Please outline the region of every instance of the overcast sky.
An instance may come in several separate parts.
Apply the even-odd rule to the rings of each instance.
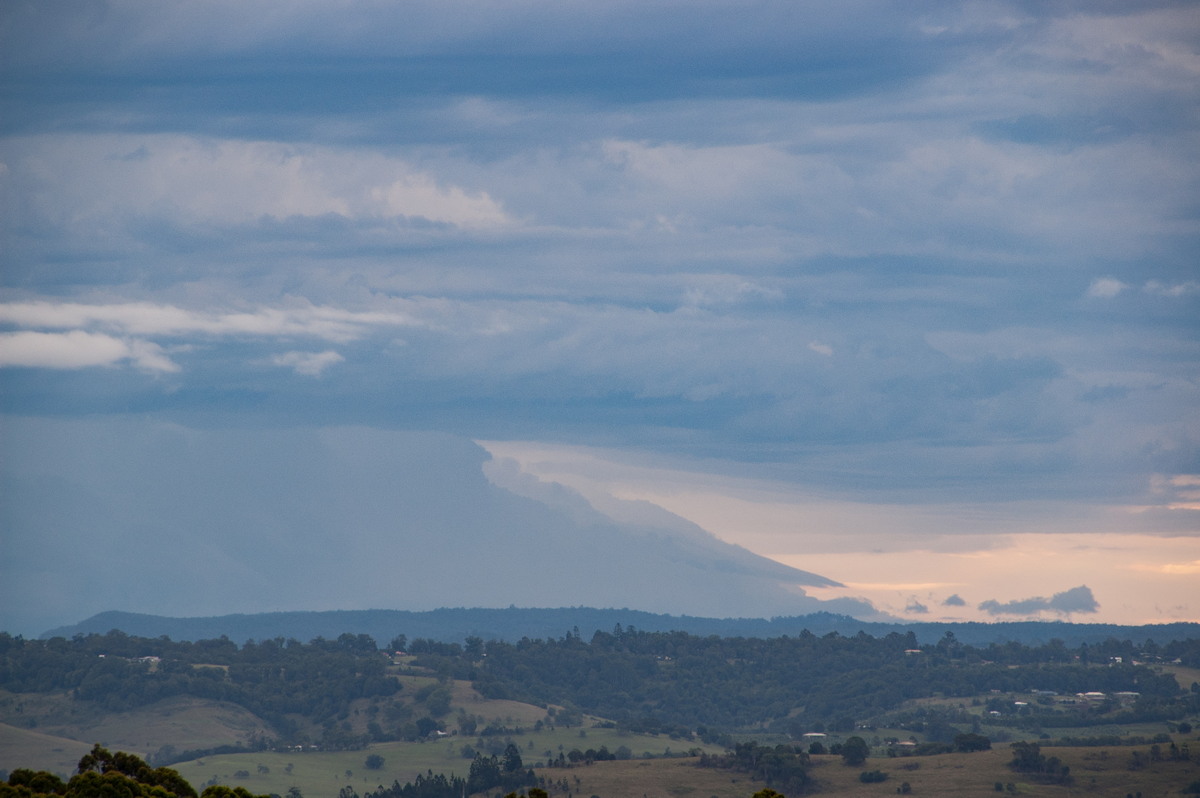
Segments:
[[[471,439],[535,476],[574,487],[599,507],[613,497],[653,502],[750,551],[847,584],[831,597],[865,597],[897,617],[1052,618],[1130,622],[1200,618],[1200,305],[1200,11],[1194,2],[545,2],[12,2],[0,13],[0,435],[31,449],[64,429],[123,430],[431,430]],[[32,530],[15,523],[33,499],[10,493],[5,535],[10,571]],[[8,456],[4,468],[20,482],[28,464]]]

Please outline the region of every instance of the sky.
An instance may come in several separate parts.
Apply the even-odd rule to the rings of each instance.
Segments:
[[[192,614],[273,609],[609,603],[693,614],[778,614],[821,607],[914,620],[1200,621],[1200,89],[1200,11],[1193,2],[540,2],[12,2],[0,7],[0,460],[0,626],[28,633],[111,609]],[[648,528],[791,587],[768,596],[742,580],[711,601],[697,591],[589,591],[565,578],[537,594],[479,571],[489,590],[445,587],[405,558],[417,549],[441,556],[470,545],[458,504],[489,501],[514,537],[523,518],[565,537],[602,526],[619,541]],[[321,562],[353,548],[342,566],[371,572],[373,582],[288,592],[289,575],[322,582]],[[541,574],[577,569],[579,552],[525,541]],[[92,571],[141,557],[146,590]],[[389,553],[411,591],[379,588],[378,552]],[[229,577],[178,584],[162,573],[199,565]],[[309,526],[304,550],[274,559],[290,525]],[[425,470],[443,475],[420,491],[395,489],[395,480]],[[427,499],[423,524],[408,523],[406,507]]]

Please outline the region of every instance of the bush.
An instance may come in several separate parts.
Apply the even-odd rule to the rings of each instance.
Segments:
[[[863,783],[876,783],[885,781],[888,777],[887,773],[877,770],[872,771],[865,771],[859,774],[859,781]]]
[[[380,755],[376,754],[372,754],[367,756],[364,763],[367,768],[371,770],[378,770],[382,769],[385,763],[385,759]]]

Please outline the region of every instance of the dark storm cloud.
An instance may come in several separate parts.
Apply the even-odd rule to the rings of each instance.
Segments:
[[[0,513],[7,535],[0,578],[0,629],[33,634],[102,606],[187,615],[320,608],[507,606],[517,598],[512,585],[519,582],[520,603],[530,606],[637,606],[665,612],[725,615],[799,614],[821,610],[870,615],[873,608],[858,600],[819,601],[805,595],[802,586],[836,584],[734,547],[667,513],[651,525],[618,523],[562,489],[560,502],[545,503],[516,495],[487,482],[481,469],[488,455],[471,441],[436,433],[404,433],[352,428],[199,431],[169,423],[9,419],[4,426],[5,464],[0,470],[0,488],[6,498]],[[140,576],[128,578],[135,562]]]

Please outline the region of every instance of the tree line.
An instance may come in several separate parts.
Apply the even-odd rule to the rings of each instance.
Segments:
[[[990,691],[1135,692],[1140,696],[1131,706],[1099,708],[1132,719],[1175,719],[1200,708],[1200,684],[1182,694],[1173,678],[1136,662],[1169,659],[1200,666],[1200,639],[1138,645],[1118,640],[1072,648],[1056,640],[1036,646],[997,642],[980,648],[959,643],[950,632],[935,644],[919,645],[912,631],[882,636],[801,633],[770,638],[701,636],[680,632],[648,632],[618,625],[585,641],[576,629],[557,639],[522,639],[512,643],[470,637],[462,644],[396,635],[385,649],[415,655],[412,665],[441,679],[415,694],[430,716],[413,720],[410,708],[391,701],[375,716],[368,741],[345,740],[346,745],[396,738],[402,725],[416,735],[435,727],[451,707],[447,679],[469,679],[485,697],[519,700],[547,707],[558,725],[579,723],[583,712],[605,718],[628,730],[723,741],[729,732],[752,727],[796,735],[808,731],[852,731],[856,723],[895,709],[904,701],[935,695],[972,696]],[[283,741],[295,735],[295,716],[324,725],[332,743],[347,735],[334,724],[357,699],[388,700],[402,690],[394,668],[371,636],[349,634],[306,642],[280,638],[237,645],[226,638],[189,642],[112,633],[33,641],[0,633],[0,687],[16,693],[62,691],[108,710],[126,710],[179,694],[238,703],[271,724]],[[1054,708],[1034,707],[997,723],[1058,723]],[[1078,716],[1060,721],[1079,726]]]

